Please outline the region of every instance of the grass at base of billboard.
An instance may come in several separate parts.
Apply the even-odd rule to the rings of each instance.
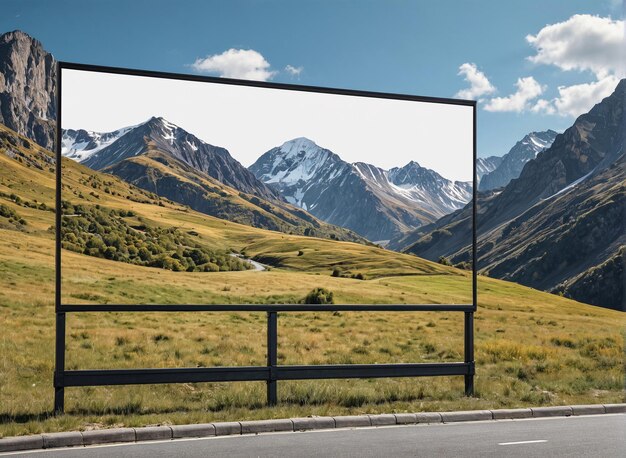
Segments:
[[[463,377],[400,379],[279,382],[279,406],[265,408],[265,383],[229,383],[70,388],[66,389],[66,415],[53,418],[54,322],[54,284],[53,235],[54,179],[50,153],[32,144],[27,148],[14,143],[12,156],[0,153],[0,200],[6,208],[0,220],[0,436],[123,425],[134,426],[164,423],[185,423],[313,415],[492,408],[537,405],[618,402],[624,400],[624,314],[579,303],[511,283],[479,277],[479,310],[476,315],[476,397],[463,398]],[[384,303],[469,303],[472,284],[468,272],[374,247],[261,230],[203,215],[136,189],[114,177],[97,173],[69,160],[64,162],[64,190],[74,202],[136,212],[149,222],[195,232],[208,249],[244,251],[246,256],[269,258],[278,268],[268,271],[189,273],[139,267],[64,251],[64,297],[67,302],[172,303],[201,303],[290,302],[300,300],[315,286],[332,290],[337,303],[379,302]],[[69,314],[67,326],[67,369],[265,364],[265,314],[237,313],[125,314]],[[462,314],[458,313],[299,313],[279,315],[279,364],[376,363],[462,360]],[[330,276],[337,264],[345,274],[363,274],[366,280]],[[110,194],[88,183],[110,181]]]
[[[66,416],[51,417],[54,338],[52,240],[3,229],[0,239],[0,311],[3,333],[0,343],[0,436],[125,425],[132,426],[319,415],[514,407],[519,406],[623,402],[624,396],[624,313],[597,308],[507,282],[481,277],[479,281],[479,310],[476,315],[476,397],[464,398],[462,377],[407,379],[279,382],[279,407],[265,408],[265,384],[259,382],[70,388],[66,389]],[[266,319],[264,313],[202,313],[160,314],[120,313],[116,314],[71,314],[68,318],[67,368],[175,367],[264,364]],[[387,362],[462,361],[462,313],[346,313],[279,313],[279,364],[383,363]],[[339,302],[353,302],[359,293],[374,294],[377,282],[390,282],[398,297],[413,302],[415,294],[448,294],[450,299],[467,293],[465,276],[428,275],[418,289],[413,282],[421,277],[385,277],[364,281],[303,272],[213,272],[210,283],[195,285],[183,280],[162,288],[163,299],[194,300],[203,293],[230,301],[255,296],[290,274],[288,295],[298,298],[309,289],[311,275],[323,286],[340,291]],[[142,300],[142,290],[119,270],[124,264],[117,263],[118,277],[110,281],[114,297]],[[68,253],[68,262],[81,262],[85,272],[112,262]],[[223,283],[219,275],[249,275],[246,284]],[[79,295],[85,278],[77,278],[67,293]],[[182,275],[163,271],[160,275]],[[234,284],[236,290],[222,291]]]

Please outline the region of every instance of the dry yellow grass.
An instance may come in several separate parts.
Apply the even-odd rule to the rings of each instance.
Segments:
[[[479,277],[479,309],[476,315],[476,397],[464,398],[462,377],[407,379],[279,382],[279,406],[266,408],[264,383],[156,385],[67,389],[67,415],[51,417],[54,337],[52,212],[20,205],[0,196],[0,201],[16,211],[29,223],[23,227],[0,220],[0,435],[124,425],[166,424],[313,415],[492,408],[578,403],[619,402],[624,399],[624,314],[586,305],[507,282]],[[196,231],[206,245],[279,258],[282,267],[268,272],[182,273],[142,267],[64,252],[64,297],[67,302],[156,303],[244,303],[293,302],[318,285],[334,291],[338,303],[468,303],[471,283],[467,272],[375,248],[258,230],[199,214],[174,204],[155,205],[151,197],[109,176],[115,195],[94,197],[85,180],[96,173],[68,162],[64,172],[74,200],[132,210],[152,221]],[[264,364],[265,358],[265,316],[261,313],[184,313],[176,314],[70,314],[67,325],[67,369]],[[279,364],[368,363],[462,360],[462,314],[456,313],[292,313],[279,315]],[[15,193],[28,201],[52,205],[53,173],[27,167],[0,153],[0,191],[5,195]],[[367,281],[330,277],[331,266],[338,262],[346,269],[365,273]]]
[[[280,406],[265,408],[265,389],[263,383],[195,384],[67,389],[67,416],[51,417],[53,360],[52,241],[11,231],[0,231],[0,314],[4,330],[0,345],[0,431],[3,435],[115,425],[135,425],[349,413],[507,407],[577,403],[616,402],[623,400],[623,314],[586,305],[509,283],[481,277],[479,285],[479,310],[476,315],[477,395],[473,398],[462,397],[462,377],[376,380],[279,382]],[[265,364],[265,316],[261,313],[127,314],[71,314],[68,319],[67,368],[178,367]],[[296,313],[279,315],[279,364],[295,364],[451,361],[462,360],[462,315],[457,313]],[[340,290],[342,302],[348,302],[367,286],[370,295],[378,282],[386,282],[411,302],[430,292],[463,295],[466,285],[453,276],[434,276],[448,281],[446,285],[415,284],[421,277],[388,277],[364,281],[294,272],[238,272],[215,274],[215,281],[194,284],[192,274],[161,271],[161,276],[181,275],[180,280],[161,287],[164,300],[209,298],[233,302],[275,292],[280,297],[297,296],[310,288],[304,277],[315,278],[315,283]],[[111,281],[114,298],[140,300],[152,297],[152,293],[136,286],[140,279],[129,272],[140,268],[127,266],[129,271]],[[223,276],[249,274],[253,279],[239,291],[224,291]],[[99,264],[117,264],[74,254],[66,259],[87,271]],[[67,283],[67,294],[80,294],[88,283],[83,277]],[[281,284],[281,275],[294,276]],[[96,267],[107,276],[106,268]]]

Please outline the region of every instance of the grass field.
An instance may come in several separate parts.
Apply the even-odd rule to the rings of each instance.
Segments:
[[[483,277],[479,278],[479,310],[476,314],[476,396],[463,398],[463,377],[409,379],[279,382],[279,406],[266,408],[264,383],[152,385],[124,387],[73,388],[66,390],[66,416],[51,417],[54,350],[53,263],[53,175],[40,158],[27,151],[21,162],[0,153],[0,202],[11,216],[0,217],[0,435],[127,425],[131,426],[335,414],[444,410],[580,403],[620,402],[624,400],[624,314],[582,304],[515,284]],[[149,224],[163,224],[194,232],[199,242],[213,249],[232,250],[273,263],[271,271],[210,272],[181,272],[138,266],[64,251],[64,301],[75,303],[273,303],[296,302],[315,286],[333,290],[336,303],[469,303],[471,280],[468,272],[370,246],[264,231],[202,215],[129,186],[120,181],[67,162],[65,192],[75,201],[134,211]],[[68,315],[67,368],[186,367],[225,365],[262,365],[265,361],[265,315],[261,313],[188,313],[174,314],[109,313]],[[462,361],[462,313],[355,312],[351,313],[280,313],[279,318],[279,364],[365,363]],[[338,265],[347,273],[362,273],[367,280],[331,277],[330,272]],[[106,183],[111,192],[105,194],[92,186],[95,177]]]

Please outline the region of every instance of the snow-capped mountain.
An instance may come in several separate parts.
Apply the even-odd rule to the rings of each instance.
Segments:
[[[310,210],[318,204],[317,197],[325,190],[323,183],[332,183],[335,179],[351,172],[351,167],[338,156],[329,150],[320,147],[309,139],[301,137],[289,141],[278,147],[272,149],[260,157],[249,169],[260,180],[278,190],[285,200],[306,210]]]
[[[513,179],[518,178],[525,164],[529,161],[536,158],[538,154],[551,146],[558,133],[552,130],[538,132],[533,132],[528,134],[514,145],[508,153],[503,156],[499,165],[491,172],[484,175],[480,180],[479,189],[485,191],[506,186]]]
[[[463,206],[471,199],[472,189],[472,183],[448,180],[432,170],[422,167],[416,161],[411,161],[402,168],[392,168],[388,173],[388,180],[393,186],[394,192],[404,195],[413,201],[418,202],[422,205],[427,205],[436,214],[448,214]]]
[[[160,117],[153,117],[147,121],[136,126],[126,127],[110,133],[98,133],[81,130],[64,130],[63,135],[63,145],[62,154],[80,162],[93,169],[102,170],[128,159],[156,150],[170,155],[198,171],[204,173],[221,182],[238,190],[272,200],[280,199],[278,194],[260,181],[250,172],[231,156],[226,149],[208,144],[181,128]]]
[[[63,131],[61,146],[62,155],[79,162],[83,162],[102,149],[107,147],[129,131],[137,126],[130,126],[112,132],[104,133],[100,133],[81,129],[77,130],[69,129]]]
[[[471,184],[448,181],[435,172],[412,162],[401,168],[394,168],[388,171],[366,163],[347,163],[336,154],[306,138],[295,138],[263,154],[249,169],[262,181],[277,190],[289,202],[299,206],[325,221],[351,229],[373,241],[388,240],[400,233],[417,228],[461,207],[471,198]]]
[[[500,165],[502,161],[502,157],[498,156],[490,156],[485,158],[477,158],[476,165],[477,178],[479,182],[483,176],[493,171]]]

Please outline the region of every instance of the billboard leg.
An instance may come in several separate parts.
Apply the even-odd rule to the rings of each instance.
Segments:
[[[54,385],[55,390],[54,407],[54,414],[64,414],[64,389],[63,376],[65,369],[65,331],[66,317],[65,313],[56,313],[56,331],[55,354],[55,362]]]
[[[268,312],[267,315],[268,320],[267,335],[267,365],[269,368],[269,379],[267,382],[267,403],[271,406],[277,404],[277,381],[275,377],[275,368],[277,364],[277,312]]]
[[[59,415],[64,413],[64,388],[62,387],[56,387],[55,389],[54,406],[54,413],[55,415]]]
[[[464,312],[464,327],[465,363],[469,363],[469,373],[465,375],[465,396],[470,397],[474,395],[474,345],[473,312]]]

